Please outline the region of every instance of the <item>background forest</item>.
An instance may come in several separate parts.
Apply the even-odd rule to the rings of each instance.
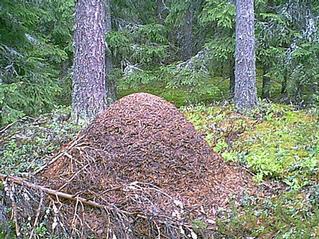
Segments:
[[[255,24],[258,107],[246,115],[237,113],[233,104],[235,81],[235,42],[236,9],[234,0],[105,0],[108,20],[112,24],[106,26],[107,60],[107,85],[110,102],[135,92],[148,92],[162,97],[178,106],[185,116],[205,138],[211,148],[231,164],[235,163],[244,167],[262,189],[263,195],[245,198],[229,210],[220,210],[218,214],[216,238],[319,238],[319,48],[319,0],[255,0]],[[74,49],[73,37],[75,22],[75,0],[0,0],[0,173],[18,175],[36,172],[64,144],[71,140],[81,128],[69,119],[71,110]],[[34,232],[36,238],[50,238],[50,233],[45,224],[39,223]],[[194,221],[192,227],[200,235],[208,226],[201,221]],[[0,238],[5,238],[2,228],[0,211]]]
[[[116,89],[117,98],[138,91],[145,91],[160,95],[179,106],[199,102],[209,103],[214,101],[231,99],[234,86],[235,14],[235,7],[233,1],[219,0],[185,1],[173,0],[141,1],[119,0],[110,2],[112,29],[105,35],[112,61],[112,70],[109,75],[109,80]],[[25,115],[35,115],[50,111],[59,105],[71,105],[71,81],[73,54],[72,39],[74,20],[74,0],[61,1],[57,0],[43,1],[17,1],[2,0],[0,4],[0,52],[1,56],[0,69],[0,112],[2,125],[9,123]],[[319,45],[318,16],[319,6],[317,1],[305,0],[266,1],[259,0],[255,2],[257,62],[257,85],[259,97],[279,102],[292,103],[302,106],[318,104],[318,59]]]

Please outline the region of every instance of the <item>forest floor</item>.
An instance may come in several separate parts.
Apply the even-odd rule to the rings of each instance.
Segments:
[[[181,108],[187,119],[191,121],[199,132],[203,134],[209,145],[227,161],[235,162],[245,167],[247,171],[253,175],[256,183],[266,188],[268,193],[262,196],[245,198],[240,209],[234,205],[231,211],[221,211],[217,224],[219,238],[319,238],[319,122],[318,113],[314,110],[295,110],[292,106],[261,103],[260,108],[247,117],[236,113],[231,105],[191,106]],[[26,177],[34,172],[50,160],[51,156],[62,146],[72,139],[81,130],[78,126],[66,121],[69,110],[62,108],[50,114],[43,115],[37,118],[24,118],[0,130],[0,173],[16,175]],[[205,224],[195,221],[193,226],[199,230],[205,230]],[[45,238],[46,228],[36,231]]]
[[[258,198],[247,198],[246,204],[241,208],[233,208],[232,213],[226,217],[221,217],[218,223],[218,231],[227,238],[319,238],[319,123],[318,112],[307,110],[295,110],[292,106],[273,104],[261,104],[259,109],[254,112],[248,117],[237,114],[231,105],[206,107],[202,106],[184,108],[184,112],[187,118],[194,124],[196,129],[204,134],[207,141],[215,151],[221,154],[226,161],[236,162],[246,167],[254,176],[255,181],[260,185],[269,189],[271,193]]]

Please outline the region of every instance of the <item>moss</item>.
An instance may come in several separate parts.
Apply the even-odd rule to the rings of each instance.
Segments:
[[[247,130],[242,137],[242,140],[237,145],[237,149],[243,151],[247,152],[246,160],[249,167],[253,169],[258,174],[269,177],[279,177],[282,179],[288,179],[290,176],[298,174],[305,174],[302,170],[296,171],[292,169],[306,160],[312,159],[316,161],[318,167],[319,159],[319,153],[314,151],[314,147],[319,144],[319,139],[318,134],[319,130],[319,126],[316,121],[315,117],[302,111],[297,112],[290,109],[289,111],[283,110],[281,117],[272,117],[265,121],[258,124],[255,128]]]
[[[249,117],[234,113],[232,106],[219,106],[217,105],[209,107],[201,106],[184,108],[185,115],[194,125],[196,129],[203,133],[208,143],[212,146],[214,150],[222,154],[226,159],[243,163],[247,165],[256,175],[256,180],[260,181],[264,178],[277,178],[282,180],[294,187],[299,187],[308,184],[309,180],[299,180],[303,177],[315,177],[318,171],[319,159],[318,144],[319,146],[319,126],[316,116],[305,111],[295,111],[291,106],[275,104],[262,105]],[[301,185],[296,185],[296,181],[300,181]]]
[[[73,123],[65,121],[61,122],[61,118],[65,117],[65,115],[69,113],[70,108],[61,108],[52,113],[43,115],[36,119],[28,118],[18,121],[9,128],[3,136],[3,140],[0,144],[0,172],[6,174],[18,174],[24,172],[32,172],[36,170],[48,160],[50,160],[50,156],[64,144],[71,140],[76,133],[80,130],[80,127]]]
[[[287,192],[271,198],[259,198],[255,204],[250,205],[239,211],[237,208],[233,208],[232,214],[228,217],[219,219],[217,223],[219,233],[226,235],[230,238],[244,238],[248,237],[261,238],[319,238],[319,232],[318,228],[319,216],[318,204],[311,204],[306,193],[298,191],[293,192]]]

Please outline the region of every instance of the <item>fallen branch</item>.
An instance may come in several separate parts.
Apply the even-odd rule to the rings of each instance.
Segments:
[[[17,237],[21,236],[20,235],[20,228],[18,222],[17,211],[17,207],[14,197],[13,188],[9,187],[7,184],[3,184],[5,185],[5,191],[7,191],[12,204],[12,213],[11,218],[15,224],[15,229]]]
[[[76,220],[75,219],[77,215],[77,208],[79,204],[90,206],[96,208],[103,210],[107,212],[112,211],[118,215],[128,216],[132,216],[138,218],[149,220],[153,223],[157,230],[157,237],[160,238],[161,232],[159,224],[166,225],[167,223],[167,216],[163,221],[159,218],[155,219],[145,214],[136,211],[132,212],[124,210],[118,208],[114,205],[104,205],[94,201],[83,198],[77,195],[74,195],[55,190],[33,183],[29,182],[25,179],[20,177],[6,175],[0,173],[0,181],[2,181],[6,184],[15,184],[24,187],[41,191],[41,196],[32,230],[30,237],[31,239],[34,235],[34,230],[38,222],[41,208],[43,207],[44,193],[55,197],[59,203],[59,198],[61,198],[75,202],[74,217],[73,215],[72,225],[74,225]],[[178,230],[178,228],[182,228],[186,230],[190,233],[194,233],[192,229],[192,226],[187,223],[177,220],[172,220],[170,226]],[[20,228],[18,222],[17,214],[17,210],[13,193],[11,191],[10,198],[12,202],[13,210],[13,219],[16,225],[16,235],[20,235]],[[82,221],[79,217],[81,226],[84,226]],[[132,186],[138,186],[136,181]],[[103,197],[100,198],[107,203]],[[135,188],[139,190],[142,190],[142,188]],[[57,224],[57,220],[55,220],[54,224]],[[73,226],[73,231],[75,228]],[[157,190],[157,188],[154,189]]]
[[[0,128],[0,135],[2,135],[4,133],[14,125],[18,123],[28,119],[34,120],[36,119],[29,116],[26,116],[13,122],[9,124],[2,128]]]
[[[3,128],[0,129],[0,135],[3,133],[17,122],[14,122],[9,124]]]
[[[34,234],[34,232],[36,228],[40,215],[41,209],[43,205],[43,200],[44,196],[42,190],[41,192],[41,196],[39,204],[37,211],[35,220],[33,226],[32,231],[31,231],[29,239],[32,239]]]
[[[62,198],[68,199],[76,202],[77,201],[90,206],[98,208],[105,209],[105,206],[102,205],[94,201],[83,198],[76,195],[74,195],[62,192],[48,188],[32,183],[28,182],[24,179],[19,177],[4,175],[5,174],[0,174],[0,179],[1,181],[5,181],[12,182],[19,185],[34,189],[40,190],[50,195],[53,195]]]
[[[78,136],[75,140],[62,151],[57,154],[56,156],[51,159],[51,161],[43,166],[34,173],[34,175],[36,175],[43,171],[45,169],[50,165],[51,165],[56,161],[63,156],[65,156],[69,157],[68,151],[74,147],[84,136],[80,136],[80,137]]]
[[[2,174],[0,172],[0,180],[4,182],[9,182],[17,184],[21,186],[23,186],[34,189],[39,190],[50,195],[54,196],[58,198],[62,198],[66,199],[79,203],[79,202],[89,206],[101,209],[108,210],[113,209],[117,210],[122,213],[129,215],[134,215],[137,217],[147,219],[147,216],[145,216],[135,212],[133,213],[127,211],[121,210],[115,207],[114,208],[108,207],[97,202],[80,197],[79,196],[70,194],[44,187],[43,186],[28,182],[24,178]],[[187,224],[182,225],[186,227],[187,227]],[[165,222],[159,221],[160,223],[164,223]]]

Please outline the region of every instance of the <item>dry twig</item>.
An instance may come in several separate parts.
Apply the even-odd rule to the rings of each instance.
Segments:
[[[29,239],[32,239],[33,238],[34,230],[35,230],[38,223],[39,218],[42,206],[43,206],[43,200],[44,198],[43,191],[41,191],[40,201],[39,204],[36,215],[32,230],[30,234],[30,235]]]
[[[23,179],[23,178],[5,175],[4,174],[0,174],[0,180],[5,181],[12,182],[19,185],[39,190],[51,195],[74,201],[78,201],[84,204],[94,207],[104,209],[102,208],[106,207],[94,201],[90,200],[74,195],[62,192],[48,188],[32,183],[29,182]]]

